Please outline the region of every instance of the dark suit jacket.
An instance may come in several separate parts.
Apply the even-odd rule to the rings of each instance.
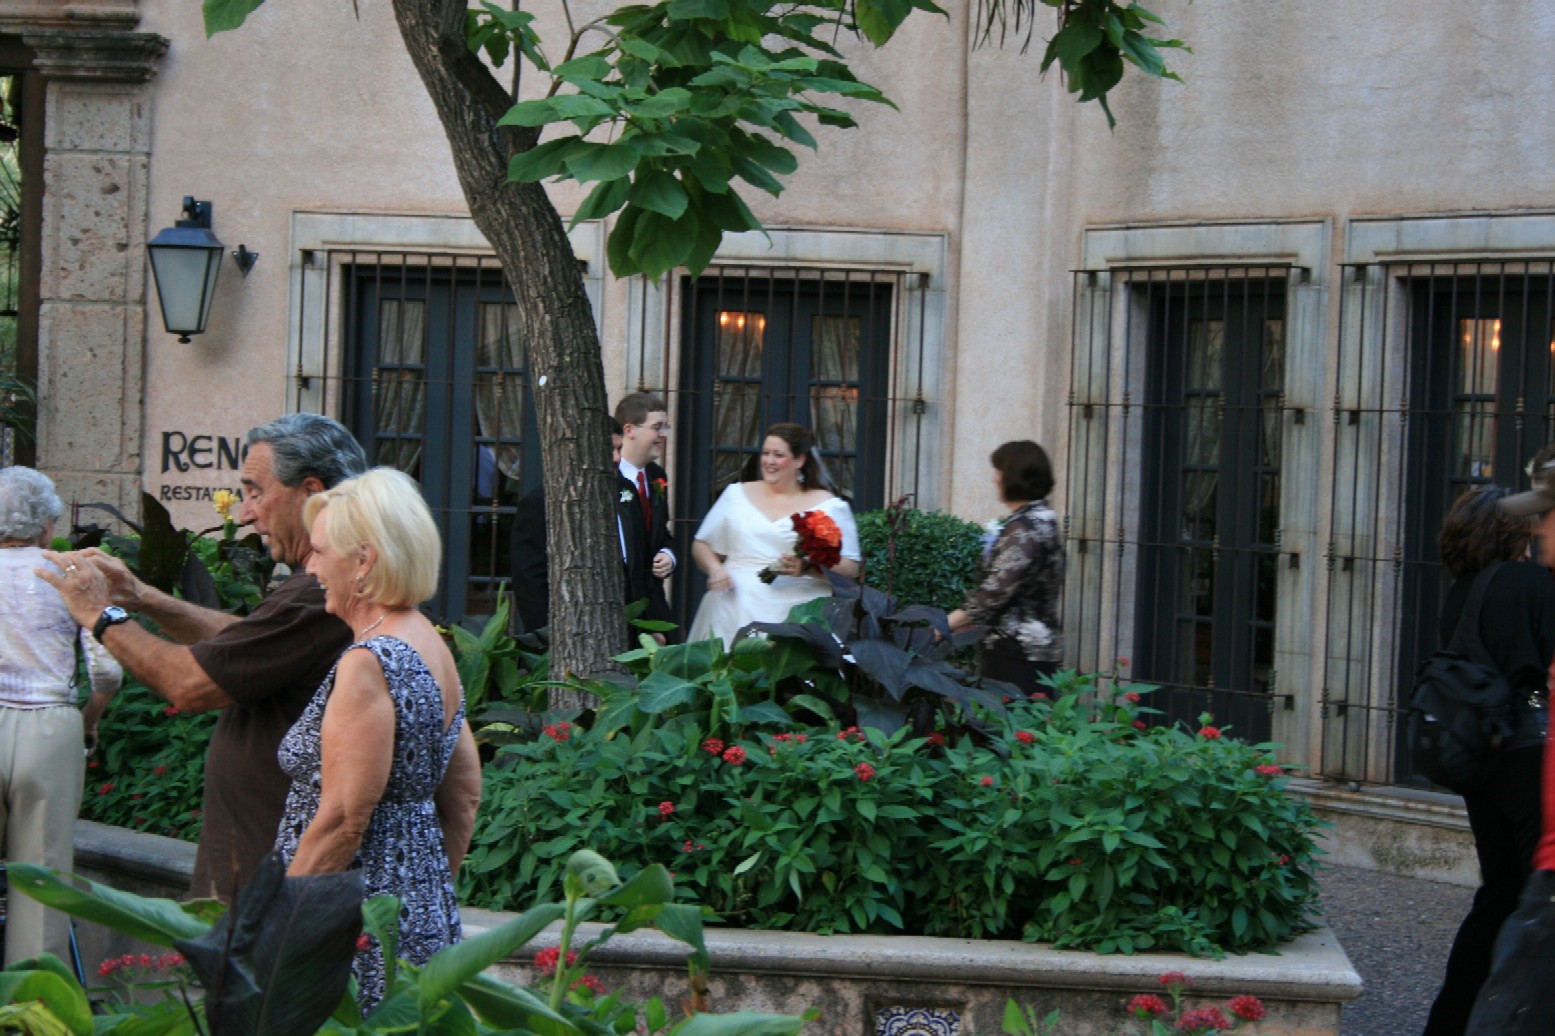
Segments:
[[[660,621],[673,621],[665,593],[663,580],[653,577],[652,560],[663,549],[674,551],[669,526],[668,493],[658,487],[667,485],[666,473],[660,465],[651,461],[644,470],[648,486],[651,518],[645,520],[636,485],[619,473],[617,508],[626,545],[626,565],[627,573],[625,599],[628,604],[646,597],[647,603],[643,618]],[[677,641],[674,630],[665,635],[672,642]],[[636,644],[636,633],[634,629],[631,643]]]
[[[514,608],[526,632],[548,627],[549,583],[546,518],[543,486],[538,485],[520,499],[517,505],[511,543]]]

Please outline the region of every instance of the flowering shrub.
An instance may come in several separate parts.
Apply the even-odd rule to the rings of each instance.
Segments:
[[[200,832],[204,753],[217,713],[182,715],[131,677],[127,681],[100,721],[98,750],[87,760],[86,782],[80,815],[85,819],[192,841],[197,840]]]
[[[1230,1019],[1219,1007],[1208,1005],[1184,1010],[1183,995],[1192,982],[1180,972],[1169,972],[1160,976],[1159,981],[1172,1003],[1155,993],[1138,994],[1128,1001],[1125,1011],[1131,1018],[1148,1023],[1147,1036],[1207,1036],[1239,1030],[1245,1023],[1255,1023],[1266,1016],[1266,1008],[1256,996],[1246,995],[1233,996],[1226,1006]],[[1039,1021],[1031,1008],[1023,1009],[1014,1001],[1007,1001],[1002,1029],[1012,1036],[1059,1036],[1060,1013],[1055,1010]],[[1138,1036],[1139,1030],[1131,1027],[1120,1031],[1119,1036]]]
[[[1011,702],[996,737],[913,737],[909,729],[780,727],[772,723],[720,724],[717,738],[699,721],[708,711],[632,713],[620,699],[640,692],[606,688],[593,725],[580,722],[567,742],[544,738],[503,748],[488,767],[474,845],[460,876],[467,902],[511,910],[552,893],[562,878],[559,862],[574,848],[593,845],[631,870],[660,862],[677,874],[677,885],[732,924],[824,932],[906,932],[969,937],[1016,937],[1108,952],[1179,950],[1202,955],[1270,948],[1308,928],[1317,888],[1312,875],[1316,821],[1303,801],[1287,796],[1270,746],[1240,743],[1229,727],[1216,739],[1181,728],[1136,729],[1144,687],[1101,691],[1091,678],[1065,674],[1047,699]],[[630,715],[633,722],[613,726],[599,717]]]

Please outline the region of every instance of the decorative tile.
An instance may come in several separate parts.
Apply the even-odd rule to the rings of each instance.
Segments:
[[[961,1021],[959,1011],[947,1008],[935,1008],[892,1006],[876,1009],[874,1036],[961,1036]]]

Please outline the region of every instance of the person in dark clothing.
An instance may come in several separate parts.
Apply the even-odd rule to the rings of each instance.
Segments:
[[[1498,505],[1509,493],[1504,487],[1492,485],[1475,488],[1458,499],[1447,515],[1438,540],[1443,562],[1454,581],[1445,598],[1438,631],[1443,645],[1453,637],[1476,575],[1490,565],[1503,562],[1490,578],[1479,620],[1479,633],[1490,658],[1511,684],[1519,714],[1516,735],[1494,756],[1479,787],[1463,796],[1480,866],[1482,883],[1451,947],[1443,983],[1428,1018],[1424,1036],[1462,1036],[1476,997],[1489,972],[1497,933],[1517,905],[1541,832],[1541,788],[1547,712],[1547,674],[1555,654],[1555,580],[1543,565],[1525,558],[1533,530],[1527,517],[1510,514]]]

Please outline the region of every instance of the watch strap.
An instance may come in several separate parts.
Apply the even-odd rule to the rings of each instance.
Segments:
[[[111,626],[127,622],[131,616],[122,609],[116,606],[107,606],[101,613],[94,624],[92,631],[94,639],[101,643],[106,630]]]

